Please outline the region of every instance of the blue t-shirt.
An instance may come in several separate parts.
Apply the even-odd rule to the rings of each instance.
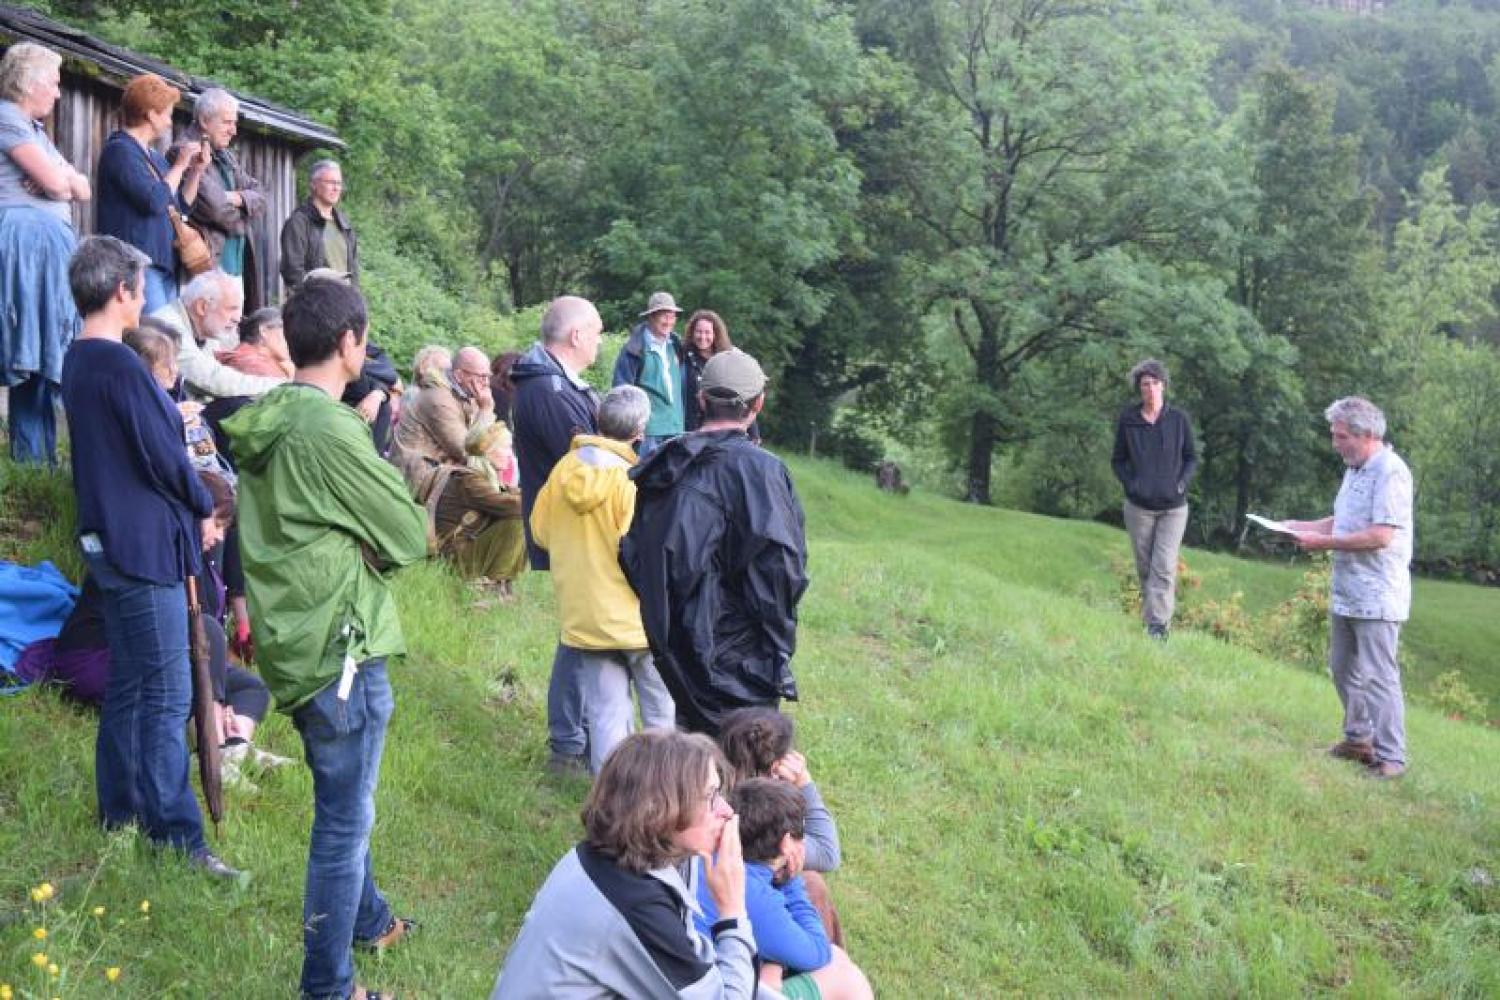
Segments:
[[[65,161],[39,122],[29,118],[15,102],[0,100],[0,197],[0,209],[21,206],[37,208],[47,211],[71,225],[71,210],[68,203],[33,194],[26,190],[24,183],[28,176],[9,154],[13,149],[28,143],[37,145],[50,160],[61,165]]]

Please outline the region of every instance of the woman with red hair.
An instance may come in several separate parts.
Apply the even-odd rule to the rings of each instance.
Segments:
[[[177,256],[173,244],[174,231],[167,211],[173,207],[185,218],[197,196],[198,185],[210,156],[202,146],[190,149],[169,164],[158,146],[172,131],[172,113],[181,95],[179,90],[154,73],[133,78],[124,91],[121,108],[122,128],[109,135],[100,156],[97,173],[97,229],[102,234],[112,235],[142,250],[152,261],[146,272],[146,313],[152,313],[178,297]]]

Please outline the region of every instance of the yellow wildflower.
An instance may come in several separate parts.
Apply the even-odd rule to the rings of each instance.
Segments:
[[[150,901],[147,899],[143,899],[139,905],[139,909],[141,913],[146,914],[150,913]]]
[[[101,917],[105,915],[106,910],[104,906],[100,905],[94,907],[92,911],[93,916],[97,917]]]
[[[14,996],[12,988],[8,983],[0,983],[0,1000],[13,1000],[13,996]]]
[[[33,953],[31,960],[33,964],[39,968],[45,968],[48,962],[48,958],[46,954],[42,952]]]
[[[52,899],[55,890],[51,883],[45,882],[38,886],[42,894],[42,900]]]
[[[59,966],[55,963],[48,963],[47,970],[51,977],[56,978],[60,975],[60,971]]]
[[[38,927],[33,930],[33,937],[38,940],[44,940],[47,938],[48,934],[47,930],[43,927]]]
[[[112,983],[117,981],[122,973],[120,967],[108,967],[104,973],[106,980]],[[0,998],[0,1000],[5,1000],[5,998]]]

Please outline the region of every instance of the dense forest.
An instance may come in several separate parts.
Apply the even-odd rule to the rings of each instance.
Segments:
[[[424,341],[498,343],[534,328],[534,308],[565,289],[594,297],[613,328],[623,328],[656,287],[724,314],[735,337],[774,371],[768,431],[776,441],[864,463],[892,454],[920,479],[973,501],[1092,518],[1118,507],[1108,463],[1113,417],[1130,396],[1123,373],[1149,353],[1172,367],[1172,399],[1193,413],[1204,463],[1194,493],[1193,540],[1237,546],[1247,510],[1311,517],[1328,509],[1339,471],[1320,412],[1336,396],[1362,392],[1383,405],[1417,479],[1419,556],[1426,567],[1476,570],[1500,567],[1500,229],[1500,1],[1389,0],[1375,4],[1287,0],[229,0],[56,0],[33,5],[105,38],[307,112],[338,128],[378,324],[403,354]]]

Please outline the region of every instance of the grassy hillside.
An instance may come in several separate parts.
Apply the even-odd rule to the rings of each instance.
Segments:
[[[1500,733],[1415,706],[1409,715],[1413,770],[1401,783],[1376,784],[1319,752],[1339,735],[1337,701],[1326,679],[1192,633],[1155,646],[1118,610],[1116,565],[1127,546],[1118,530],[958,505],[922,495],[889,499],[829,465],[794,462],[812,537],[812,576],[797,659],[799,741],[843,829],[845,867],[830,880],[855,954],[885,997],[1044,995],[1285,995],[1338,991],[1363,996],[1490,996],[1500,993]],[[413,656],[393,673],[399,703],[385,759],[375,842],[377,870],[397,909],[424,919],[422,934],[382,961],[360,959],[362,981],[420,998],[484,997],[533,891],[575,834],[584,785],[543,777],[543,705],[553,626],[546,578],[526,577],[517,607],[469,611],[462,587],[438,566],[403,573],[398,588]],[[41,996],[205,996],[285,997],[297,978],[301,883],[312,792],[303,770],[269,776],[257,797],[234,796],[219,847],[255,875],[244,890],[211,885],[127,838],[108,842],[92,828],[92,719],[43,692],[0,702],[0,979]],[[1452,585],[1419,585],[1412,634],[1420,659],[1463,663],[1478,691],[1500,617],[1500,594]],[[1266,610],[1296,589],[1298,570],[1189,553],[1206,593],[1244,592],[1247,609]],[[26,892],[46,879],[56,885],[45,942],[32,938],[39,911]],[[296,735],[280,717],[264,730],[271,749],[297,754]],[[60,966],[55,981],[29,962],[39,949]]]

